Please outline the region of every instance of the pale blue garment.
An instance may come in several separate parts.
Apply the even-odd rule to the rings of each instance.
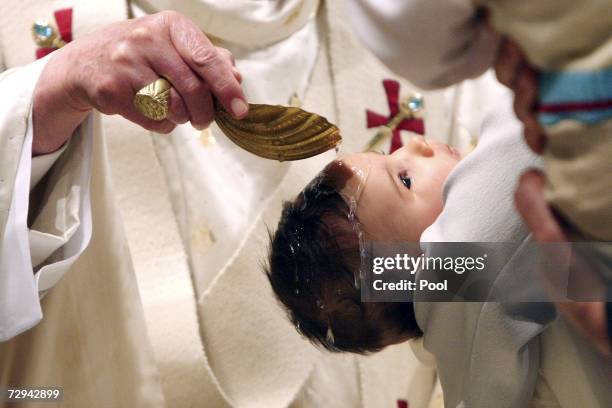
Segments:
[[[585,106],[551,112],[538,112],[538,119],[544,126],[551,126],[563,120],[572,119],[588,124],[595,124],[605,120],[612,120],[612,108],[609,103],[612,99],[612,68],[592,71],[545,71],[539,73],[539,87],[538,92],[540,105],[579,104],[592,104],[589,109]]]
[[[527,406],[533,393],[539,365],[538,334],[557,317],[551,304],[538,303],[508,304],[455,302],[451,303],[415,302],[415,309],[418,323],[424,332],[424,347],[435,356],[441,382],[444,392],[445,406],[514,408]],[[488,257],[487,268],[500,272],[494,283],[513,281],[512,274],[522,272],[524,266],[529,264],[531,254],[521,252],[535,247],[528,245],[531,238],[514,206],[514,195],[520,174],[527,168],[541,167],[540,159],[530,151],[523,141],[522,126],[512,113],[512,96],[506,92],[496,105],[491,107],[485,116],[478,145],[451,173],[444,186],[444,210],[433,225],[421,235],[421,245],[428,256],[441,256],[430,242],[513,242]]]

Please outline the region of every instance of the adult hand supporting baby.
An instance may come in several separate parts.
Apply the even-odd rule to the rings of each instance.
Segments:
[[[530,170],[522,175],[515,196],[516,206],[527,226],[537,241],[545,244],[567,242],[567,238],[544,197],[545,175],[537,170]],[[605,302],[555,302],[556,308],[576,329],[594,344],[597,349],[605,356],[612,357],[611,343],[608,335]],[[582,269],[571,273],[578,273],[582,276],[588,275],[588,271]],[[555,257],[555,251],[548,252],[543,251],[551,257]],[[557,259],[550,259],[550,264],[554,265]],[[585,268],[583,263],[580,268]]]
[[[512,90],[514,94],[514,110],[517,117],[524,125],[524,135],[527,143],[534,152],[540,154],[542,153],[546,144],[546,137],[544,132],[538,122],[535,111],[537,100],[537,71],[530,65],[517,44],[507,38],[503,38],[495,64],[495,71],[499,82],[503,84]]]

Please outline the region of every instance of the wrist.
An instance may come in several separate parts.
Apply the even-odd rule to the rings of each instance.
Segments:
[[[76,87],[71,83],[73,79],[68,71],[61,68],[59,61],[54,57],[61,57],[55,54],[47,64],[38,80],[33,97],[33,108],[32,108],[34,135],[32,149],[33,156],[50,153],[59,149],[70,137],[92,109],[85,104],[77,102],[72,93]]]

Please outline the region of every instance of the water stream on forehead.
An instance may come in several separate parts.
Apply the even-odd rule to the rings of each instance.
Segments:
[[[368,179],[372,166],[371,162],[368,159],[368,163],[366,167],[362,168],[351,166],[350,169],[353,174],[353,177],[357,177],[358,181],[358,184],[354,192],[350,191],[343,192],[342,196],[347,202],[349,208],[348,219],[352,227],[358,238],[360,261],[358,273],[355,274],[354,279],[354,284],[355,288],[359,289],[364,276],[366,256],[365,240],[363,231],[356,215],[358,204],[365,185]],[[337,161],[339,166],[345,165],[340,157]]]
[[[302,194],[302,201],[300,210],[304,210],[311,199],[316,199],[322,191],[319,187],[326,178],[331,181],[334,188],[338,191],[349,207],[348,219],[358,238],[360,261],[359,270],[354,276],[354,284],[355,288],[359,289],[364,275],[365,257],[366,253],[364,239],[364,235],[356,215],[357,207],[372,166],[371,162],[368,160],[367,165],[362,168],[347,165],[342,159],[342,153],[311,182],[310,188],[305,188],[310,194]],[[290,252],[295,257],[297,252],[296,248],[299,249],[301,244],[301,231],[295,230],[292,234],[292,241],[289,245]],[[300,295],[298,266],[295,263],[295,294]],[[357,187],[345,188],[349,180],[357,177]],[[317,305],[321,310],[325,310],[325,304],[319,299],[317,299]],[[307,283],[311,280],[306,276]],[[331,336],[333,341],[333,334],[330,329]]]

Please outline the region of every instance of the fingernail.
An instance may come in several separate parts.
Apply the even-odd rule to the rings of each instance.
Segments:
[[[239,117],[243,117],[248,111],[248,107],[247,103],[243,100],[239,98],[236,98],[232,100],[231,105],[231,109],[234,116]]]
[[[211,126],[209,125],[211,124],[209,121],[208,123],[202,124],[196,124],[192,123],[192,126],[197,130],[201,131],[206,129]]]
[[[234,76],[239,83],[242,83],[242,76],[240,72],[234,66],[233,71]]]

